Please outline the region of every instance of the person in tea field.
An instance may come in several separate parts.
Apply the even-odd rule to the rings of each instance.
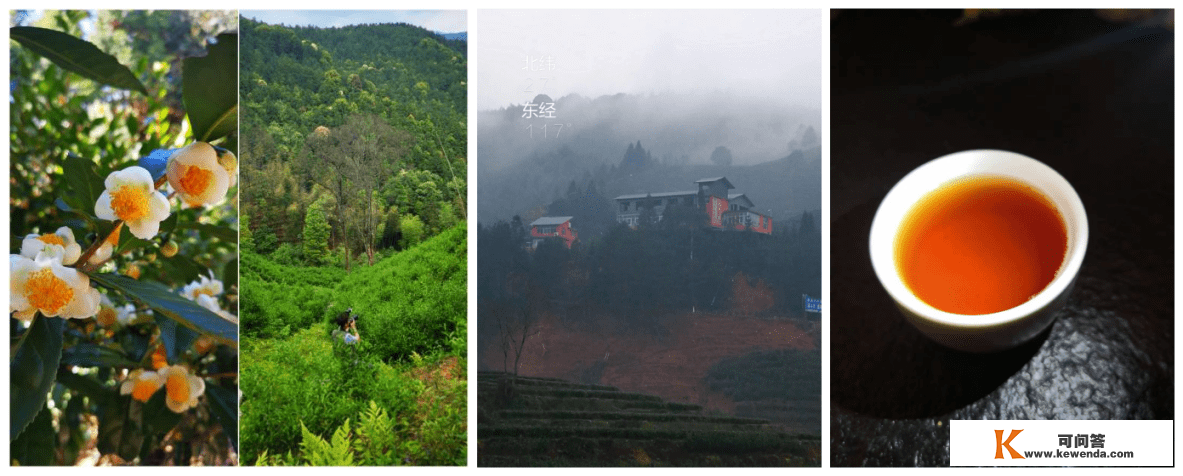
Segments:
[[[360,333],[357,328],[356,321],[360,316],[352,315],[352,309],[351,307],[339,315],[335,320],[338,327],[332,333],[335,338],[341,338],[345,344],[354,345],[360,341]]]

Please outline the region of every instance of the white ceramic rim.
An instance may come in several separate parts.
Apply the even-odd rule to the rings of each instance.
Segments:
[[[1048,305],[1071,285],[1083,261],[1088,241],[1088,223],[1083,204],[1071,185],[1055,170],[1039,161],[1017,153],[999,150],[969,150],[946,155],[930,161],[913,170],[896,184],[885,197],[873,219],[870,237],[870,256],[875,273],[886,290],[898,304],[917,316],[945,326],[971,329],[995,327],[1018,321],[1037,312]],[[896,269],[894,257],[894,242],[903,217],[921,197],[952,180],[972,175],[993,175],[1010,177],[1032,186],[1053,202],[1065,222],[1068,242],[1065,258],[1051,283],[1027,302],[1006,310],[986,315],[962,315],[940,310],[920,300],[905,286]]]

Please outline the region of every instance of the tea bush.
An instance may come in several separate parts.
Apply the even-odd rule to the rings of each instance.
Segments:
[[[338,426],[364,409],[367,401],[372,400],[390,413],[399,414],[412,408],[423,387],[421,382],[407,377],[383,363],[349,359],[345,345],[328,338],[328,326],[319,325],[297,331],[290,338],[265,340],[252,339],[244,341],[241,375],[243,393],[241,431],[244,463],[254,461],[262,450],[277,454],[300,446],[302,427],[315,434],[329,434]]]
[[[466,257],[467,253],[466,227],[462,225],[444,232],[414,248],[397,254],[369,267],[359,267],[341,282],[336,291],[336,302],[324,315],[324,321],[330,321],[350,306],[359,316],[358,329],[373,355],[388,362],[404,360],[414,352],[424,355],[456,347],[456,336],[466,337],[466,305]]]
[[[821,395],[821,361],[819,350],[805,351],[782,349],[780,350],[758,351],[741,356],[722,359],[713,365],[704,380],[711,390],[721,392],[737,402],[772,399],[820,401]]]
[[[241,434],[243,440],[241,459],[246,464],[379,465],[463,465],[466,461],[466,378],[467,333],[466,310],[466,232],[463,224],[410,249],[384,259],[371,266],[358,266],[348,275],[340,268],[287,266],[255,253],[243,253],[241,274],[243,351],[240,380],[243,391]],[[350,346],[331,336],[335,317],[350,306],[359,316],[360,344]]]
[[[289,334],[282,329],[297,329],[309,326],[319,321],[321,315],[332,302],[334,287],[338,285],[344,272],[335,268],[322,268],[281,265],[264,256],[244,251],[241,256],[241,279],[244,290],[240,299],[241,331],[244,336],[267,337],[281,337]]]

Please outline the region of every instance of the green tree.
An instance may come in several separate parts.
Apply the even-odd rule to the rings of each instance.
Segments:
[[[244,212],[243,212],[240,219],[240,250],[243,252],[255,252],[255,244],[252,232],[249,225],[250,221],[250,215]]]
[[[422,220],[418,216],[409,214],[401,217],[399,224],[399,228],[402,235],[401,246],[404,250],[410,248],[417,244],[423,239],[425,231],[425,226]]]
[[[309,264],[318,265],[323,264],[328,254],[329,237],[331,229],[324,211],[326,196],[310,205],[306,213],[303,234],[304,255]]]

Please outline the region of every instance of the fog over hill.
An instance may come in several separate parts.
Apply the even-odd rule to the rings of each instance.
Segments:
[[[694,189],[694,179],[726,175],[740,192],[747,193],[759,210],[779,219],[820,208],[820,151],[816,148],[820,134],[820,111],[776,102],[720,93],[671,93],[653,95],[620,94],[592,99],[574,94],[553,100],[555,118],[522,117],[525,104],[479,112],[479,215],[482,222],[502,221],[545,205],[564,194],[573,179],[581,188],[592,179],[601,193],[610,198],[620,194]],[[638,142],[652,156],[652,166],[639,170],[617,171],[629,145]],[[720,146],[730,149],[734,161],[728,166],[710,162],[711,153]],[[553,101],[542,95],[529,104]]]

